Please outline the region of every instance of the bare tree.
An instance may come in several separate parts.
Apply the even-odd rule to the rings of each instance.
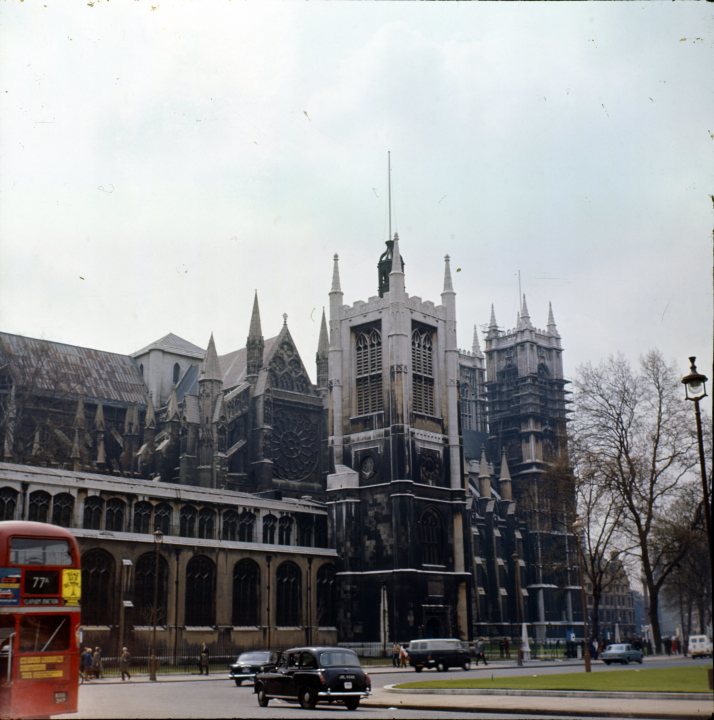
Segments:
[[[687,476],[695,463],[695,444],[687,407],[681,392],[680,379],[673,366],[666,364],[659,351],[652,350],[641,359],[639,371],[635,372],[623,356],[613,357],[596,368],[589,364],[580,367],[575,381],[574,412],[571,430],[581,452],[582,462],[598,471],[593,477],[603,489],[611,495],[611,504],[621,507],[620,529],[633,548],[640,563],[649,598],[649,619],[656,648],[661,649],[661,634],[658,616],[660,593],[664,584],[688,549],[686,543],[674,542],[663,544],[655,537],[656,526],[665,518],[682,487],[692,479]]]

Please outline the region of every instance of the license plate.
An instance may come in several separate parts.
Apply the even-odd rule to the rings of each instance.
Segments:
[[[348,690],[351,689],[352,689],[352,682],[350,681],[345,681],[344,684],[344,689]]]

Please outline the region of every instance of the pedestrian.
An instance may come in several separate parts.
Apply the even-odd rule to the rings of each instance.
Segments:
[[[103,666],[101,652],[101,648],[96,646],[92,658],[92,672],[95,678],[101,678],[103,675]]]
[[[408,661],[409,657],[405,646],[401,644],[400,649],[400,667],[405,668],[408,666]]]
[[[400,654],[401,646],[395,641],[392,647],[392,659],[393,667],[400,667]]]
[[[199,659],[199,674],[209,674],[209,655],[207,645],[203,642],[201,649]]]
[[[92,668],[93,660],[93,655],[91,647],[85,647],[80,658],[80,676],[82,681],[88,681],[91,679],[93,672]]]
[[[126,679],[131,680],[131,676],[129,671],[131,662],[131,657],[127,647],[123,647],[122,650],[119,661],[120,668],[122,681],[124,681],[126,675]]]
[[[484,638],[479,638],[475,644],[475,655],[476,665],[478,666],[480,659],[484,665],[488,665],[485,654],[485,647]]]
[[[505,657],[510,660],[510,645],[508,637],[504,637],[504,645]]]
[[[503,659],[505,658],[505,638],[501,638],[499,642],[499,650],[500,658]]]

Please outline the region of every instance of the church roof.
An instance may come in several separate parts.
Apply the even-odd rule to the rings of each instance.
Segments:
[[[196,358],[202,359],[206,353],[206,350],[172,333],[170,333],[130,355],[135,358],[156,349],[166,352]]]
[[[140,370],[135,360],[129,356],[39,339],[5,333],[0,333],[0,368],[7,364],[14,383],[20,387],[32,386],[34,392],[48,395],[99,401],[109,403],[146,405],[147,390]]]

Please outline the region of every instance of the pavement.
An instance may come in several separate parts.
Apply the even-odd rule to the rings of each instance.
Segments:
[[[510,713],[518,717],[540,714],[547,714],[572,718],[597,715],[615,718],[670,718],[678,720],[714,718],[714,693],[639,693],[623,692],[617,693],[550,691],[482,690],[404,690],[397,688],[396,684],[415,680],[414,674],[385,665],[364,667],[370,675],[394,674],[396,683],[375,690],[362,704],[369,707],[419,709],[436,711]],[[159,674],[159,682],[199,681],[204,682],[227,679],[227,673],[216,672],[210,675],[186,674]],[[570,667],[582,667],[582,661],[533,661],[526,662],[526,666],[534,669],[557,666],[566,670]],[[493,661],[486,667],[493,668],[514,667],[514,662]],[[120,676],[89,681],[93,683],[122,683]],[[148,675],[133,675],[130,682],[149,682]],[[479,665],[471,669],[486,672],[486,668]],[[427,680],[430,675],[419,675],[419,680]],[[648,658],[648,663],[657,661],[657,656]]]

